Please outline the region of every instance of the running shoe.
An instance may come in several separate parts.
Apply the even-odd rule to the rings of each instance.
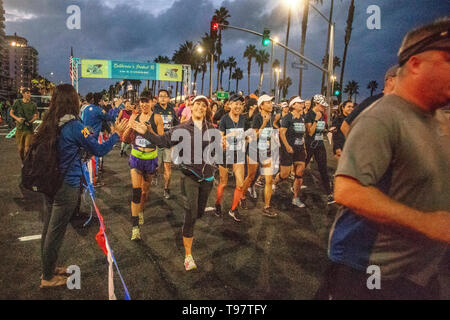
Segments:
[[[220,204],[216,204],[215,206],[216,210],[215,209],[215,214],[217,217],[221,217],[222,215],[221,206]]]
[[[141,240],[140,234],[140,230],[139,227],[133,227],[132,231],[132,235],[131,240],[134,241]]]
[[[279,187],[275,184],[272,184],[272,192],[275,192],[278,188]]]
[[[197,268],[197,267],[193,258],[191,254],[187,255],[185,258],[184,264],[186,271],[192,270]]]
[[[262,187],[264,187],[264,181],[263,183],[262,179],[258,179],[255,183],[255,186]]]
[[[296,206],[300,208],[306,207],[305,206],[305,204],[301,202],[302,201],[298,198],[294,198],[292,201],[292,205]]]
[[[270,207],[268,207],[263,209],[263,215],[267,217],[274,218],[278,216],[278,214]]]
[[[231,210],[230,209],[229,214],[236,222],[240,222],[241,220],[239,213],[237,209],[237,207],[235,210]]]
[[[329,194],[327,197],[327,202],[328,204],[332,204],[336,202],[334,199],[334,198],[333,194]]]
[[[257,199],[257,194],[255,186],[253,185],[252,187],[248,188],[248,191],[250,195],[253,199]]]
[[[166,199],[170,199],[170,190],[168,189],[164,189],[164,198]]]
[[[305,185],[301,185],[301,189],[307,189],[307,186]]]
[[[247,203],[245,198],[243,198],[242,200],[241,198],[240,205],[241,209],[248,210]]]
[[[144,223],[144,216],[142,211],[140,214],[139,212],[139,225],[143,225]]]

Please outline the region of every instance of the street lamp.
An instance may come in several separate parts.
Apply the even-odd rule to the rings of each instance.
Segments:
[[[279,42],[279,38],[275,36],[272,40],[271,56],[270,63],[271,70],[270,75],[270,91],[268,92],[272,92],[272,83],[273,65],[274,48],[274,44],[277,44]]]
[[[275,102],[278,103],[279,103],[279,97],[280,93],[279,84],[279,73],[282,72],[282,69],[278,67],[273,70],[276,72],[276,80],[275,97]]]

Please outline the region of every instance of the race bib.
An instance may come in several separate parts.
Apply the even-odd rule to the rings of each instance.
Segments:
[[[300,138],[296,138],[294,142],[294,145],[303,145],[303,140]]]
[[[164,129],[170,129],[171,127],[172,119],[173,119],[172,115],[160,115],[162,116]]]
[[[325,129],[325,121],[318,121],[317,124],[316,129],[315,140],[319,141],[323,141],[323,137],[322,133]]]
[[[235,128],[231,129],[227,129],[227,141],[229,150],[234,151],[242,150],[243,148],[244,133],[244,129],[242,128]]]
[[[300,122],[295,122],[297,123],[293,123],[293,128],[296,133],[305,133],[306,129],[305,128],[305,124]]]
[[[258,143],[258,148],[261,150],[266,150],[270,148],[270,141],[273,130],[273,128],[266,128],[262,129]]]
[[[137,136],[135,140],[135,145],[141,147],[145,147],[143,148],[150,146],[151,144],[148,140],[140,136]]]

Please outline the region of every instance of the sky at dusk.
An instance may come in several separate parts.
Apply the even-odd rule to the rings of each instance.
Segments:
[[[74,56],[79,58],[110,59],[141,62],[151,61],[159,55],[171,57],[181,44],[186,41],[199,42],[204,34],[209,31],[209,24],[215,9],[225,6],[230,12],[229,24],[262,32],[265,27],[271,29],[271,36],[278,36],[284,44],[286,35],[288,8],[286,0],[154,0],[4,0],[6,15],[6,34],[17,34],[26,38],[31,46],[39,51],[39,73],[57,83],[69,81],[69,63],[70,47],[74,47]],[[367,85],[370,80],[376,80],[379,84],[377,92],[382,90],[385,70],[396,62],[396,54],[405,33],[413,27],[429,22],[450,12],[450,0],[356,0],[352,35],[348,51],[344,84],[353,79],[359,83],[358,102],[370,94]],[[222,60],[234,55],[244,75],[238,86],[247,94],[247,60],[243,55],[246,45],[253,44],[259,49],[263,49],[260,37],[234,30],[223,30]],[[319,64],[325,53],[328,25],[315,11],[310,9],[305,52],[306,57]],[[350,0],[334,0],[335,40],[335,55],[342,59],[347,15]],[[291,27],[289,47],[299,52],[301,37],[302,7],[297,0],[297,4],[292,10]],[[308,98],[320,91],[321,72],[309,65],[303,77],[303,97]],[[67,7],[74,4],[81,8],[81,30],[70,30],[66,27]],[[80,92],[99,91],[119,80],[105,80],[80,79]],[[381,30],[369,30],[365,24],[369,16],[367,9],[372,4],[381,8]],[[298,62],[298,58],[288,53],[287,66],[287,76],[291,77],[293,83],[287,95],[292,96],[298,92],[298,70],[291,68],[291,62]],[[259,68],[254,62],[251,75],[251,91],[257,89],[259,78]],[[263,90],[269,91],[269,66],[267,63],[264,74]],[[330,0],[324,0],[322,5],[316,5],[325,15],[329,16]],[[276,46],[275,57],[283,64],[284,49]],[[224,88],[228,87],[228,70],[224,75]],[[205,75],[205,93],[208,89],[209,72]],[[197,77],[198,89],[201,85],[201,75]],[[340,68],[336,68],[336,75],[339,80]],[[236,88],[232,79],[231,88]]]

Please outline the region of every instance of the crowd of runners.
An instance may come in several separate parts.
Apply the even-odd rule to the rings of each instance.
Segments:
[[[182,104],[173,105],[169,91],[162,89],[154,95],[147,90],[136,102],[116,97],[109,108],[99,93],[89,94],[81,101],[71,85],[61,85],[56,88],[41,127],[36,136],[37,141],[60,132],[59,147],[61,166],[67,170],[64,187],[53,199],[48,199],[49,208],[44,227],[42,251],[44,271],[41,286],[46,287],[65,284],[65,279],[56,266],[56,257],[69,219],[79,200],[81,172],[79,161],[88,159],[92,185],[102,186],[102,157],[120,142],[120,155],[128,158],[132,186],[130,209],[130,239],[135,242],[141,239],[139,226],[145,223],[145,209],[151,188],[162,188],[164,198],[171,199],[173,185],[180,185],[186,202],[182,234],[185,251],[184,268],[189,271],[197,267],[192,254],[195,221],[203,215],[212,190],[216,188],[215,215],[228,217],[238,223],[245,219],[247,197],[256,198],[255,183],[264,187],[262,216],[275,220],[279,214],[271,205],[272,192],[284,181],[291,184],[293,206],[302,208],[303,174],[313,158],[317,164],[324,196],[329,206],[336,201],[345,206],[336,218],[330,234],[329,255],[334,264],[328,292],[335,297],[375,297],[362,289],[365,266],[372,264],[381,265],[389,282],[386,299],[399,290],[407,297],[418,297],[406,289],[414,285],[422,289],[423,298],[435,295],[435,270],[447,249],[441,243],[448,243],[449,211],[448,165],[450,160],[449,123],[437,110],[449,104],[449,19],[412,31],[407,35],[399,52],[398,64],[386,71],[384,94],[369,98],[354,109],[352,101],[342,101],[332,119],[327,118],[328,101],[319,93],[310,98],[294,96],[277,106],[273,97],[266,94],[245,96],[236,93],[224,101],[216,101],[201,95],[187,97]],[[23,99],[10,113],[19,123],[28,124],[36,119],[35,112],[25,91]],[[328,173],[326,143],[332,143],[330,147],[339,163],[334,187]],[[223,208],[223,195],[231,174],[235,184],[231,207]],[[26,152],[30,141],[23,136],[24,124],[17,136],[21,158]],[[181,171],[181,181],[172,181],[173,168]],[[163,186],[156,183],[156,175],[163,176]],[[430,153],[426,161],[420,160],[424,151]],[[81,146],[89,155],[77,155]],[[347,282],[354,292],[348,291]]]

